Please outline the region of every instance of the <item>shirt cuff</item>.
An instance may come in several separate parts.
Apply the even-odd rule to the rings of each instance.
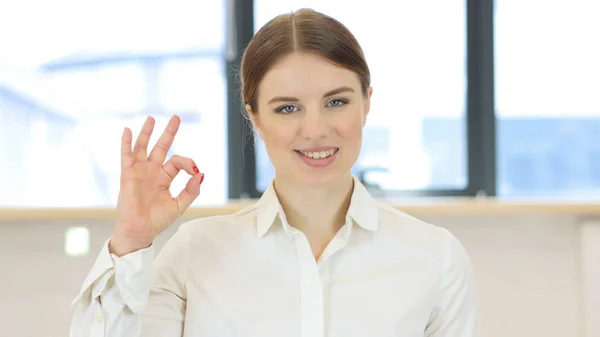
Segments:
[[[71,304],[72,305],[79,301],[85,294],[91,301],[91,294],[87,294],[92,290],[91,288],[97,280],[99,280],[102,276],[111,271],[114,267],[112,260],[109,253],[108,246],[109,238],[105,243],[102,249],[98,255],[92,269],[84,281],[80,291]]]
[[[103,293],[107,285],[110,278],[115,275],[115,283],[124,302],[133,312],[137,312],[147,301],[150,286],[152,281],[153,275],[154,244],[147,248],[119,257],[109,252],[110,238],[104,244],[90,272],[85,280],[79,293],[70,305],[72,305],[85,297],[90,301]]]
[[[154,258],[154,243],[151,246],[123,256],[119,257],[113,254],[110,255],[115,271],[115,283],[126,306],[134,313],[138,313],[148,301],[149,293],[154,274],[153,262]]]

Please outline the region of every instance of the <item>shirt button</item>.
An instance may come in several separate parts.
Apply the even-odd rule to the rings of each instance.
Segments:
[[[102,313],[98,313],[95,317],[95,319],[96,323],[101,324],[99,323],[103,323],[104,319],[104,318]]]

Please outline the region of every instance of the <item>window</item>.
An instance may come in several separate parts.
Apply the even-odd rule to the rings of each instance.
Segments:
[[[227,201],[227,150],[226,141],[227,91],[226,68],[223,53],[225,42],[225,1],[209,1],[183,0],[150,2],[144,1],[98,1],[85,3],[69,0],[46,2],[24,0],[0,5],[0,149],[0,207],[99,207],[115,205],[119,189],[121,132],[125,126],[132,128],[135,138],[147,114],[156,117],[157,123],[151,145],[155,142],[172,114],[181,115],[182,125],[171,152],[195,159],[203,171],[209,175],[197,204],[219,204]],[[178,194],[189,177],[183,173],[174,182],[173,193]]]
[[[274,16],[306,6],[330,15],[344,23],[355,35],[361,44],[371,69],[374,92],[369,120],[365,128],[363,151],[354,170],[355,175],[364,176],[365,181],[374,191],[421,190],[433,189],[446,190],[464,190],[468,185],[466,133],[466,13],[464,1],[437,0],[433,3],[416,1],[374,2],[366,6],[364,1],[337,0],[333,1],[255,0],[255,32]],[[257,141],[257,189],[264,190],[274,173],[262,143]]]
[[[498,135],[498,194],[502,196],[533,196],[537,195],[564,196],[600,195],[600,98],[600,51],[598,42],[600,2],[592,0],[576,0],[568,2],[533,0],[498,0],[496,7],[495,19],[496,81],[496,95]]]

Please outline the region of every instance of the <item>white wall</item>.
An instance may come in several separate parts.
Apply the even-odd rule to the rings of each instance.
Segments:
[[[469,252],[475,268],[481,308],[484,337],[600,337],[600,281],[600,226],[591,223],[582,228],[582,220],[575,216],[533,215],[527,216],[443,216],[421,218],[449,229],[459,238]],[[21,337],[50,337],[67,336],[72,308],[68,305],[78,291],[101,246],[112,230],[111,223],[95,220],[67,223],[0,223],[0,331],[2,336]],[[90,229],[92,242],[90,255],[79,258],[67,257],[64,252],[64,232],[71,225],[85,225]],[[173,230],[159,240],[160,247]]]

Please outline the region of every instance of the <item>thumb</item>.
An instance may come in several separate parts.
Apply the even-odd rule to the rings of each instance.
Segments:
[[[185,187],[175,199],[178,205],[179,212],[179,216],[183,214],[200,194],[200,186],[204,179],[204,173],[200,173],[195,175],[190,178]]]

